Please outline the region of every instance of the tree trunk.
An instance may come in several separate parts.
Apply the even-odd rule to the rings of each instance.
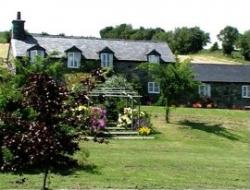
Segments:
[[[48,190],[47,182],[48,174],[49,170],[47,169],[46,169],[44,174],[43,185],[42,190]]]
[[[170,108],[168,103],[168,99],[166,97],[166,102],[165,115],[165,119],[166,123],[169,123],[169,118]]]

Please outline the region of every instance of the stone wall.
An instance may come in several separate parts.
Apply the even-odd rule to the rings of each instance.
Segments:
[[[214,103],[219,107],[224,108],[224,107],[235,108],[244,108],[244,106],[249,105],[250,105],[250,98],[242,98],[242,85],[250,85],[250,83],[209,83],[211,86],[211,98]]]

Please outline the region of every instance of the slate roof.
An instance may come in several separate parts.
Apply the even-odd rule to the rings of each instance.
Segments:
[[[105,39],[92,38],[76,37],[68,37],[48,35],[31,34],[29,37],[28,35],[24,41],[12,39],[11,44],[12,42],[13,53],[15,57],[25,56],[28,49],[33,46],[37,44],[46,49],[46,52],[49,53],[55,51],[59,52],[59,57],[65,56],[65,50],[69,49],[74,46],[81,50],[83,55],[87,59],[99,59],[99,52],[106,47],[110,48],[114,52],[115,58],[119,60],[138,61],[147,61],[147,53],[153,50],[155,50],[161,54],[161,58],[163,62],[174,62],[175,60],[174,56],[171,51],[167,43],[160,42],[146,41],[117,40]]]
[[[216,64],[198,64],[192,63],[191,66],[196,76],[196,80],[203,82],[225,82],[244,83],[250,83],[250,65],[236,65]]]

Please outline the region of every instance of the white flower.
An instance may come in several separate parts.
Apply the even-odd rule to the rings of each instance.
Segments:
[[[87,107],[86,107],[82,105],[77,108],[78,111],[87,110]]]

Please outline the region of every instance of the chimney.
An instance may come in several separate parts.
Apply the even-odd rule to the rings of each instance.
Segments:
[[[21,20],[21,12],[17,12],[17,16],[16,20],[13,20],[12,23],[12,39],[23,40],[25,39],[25,34],[24,25],[25,21],[23,20]]]

